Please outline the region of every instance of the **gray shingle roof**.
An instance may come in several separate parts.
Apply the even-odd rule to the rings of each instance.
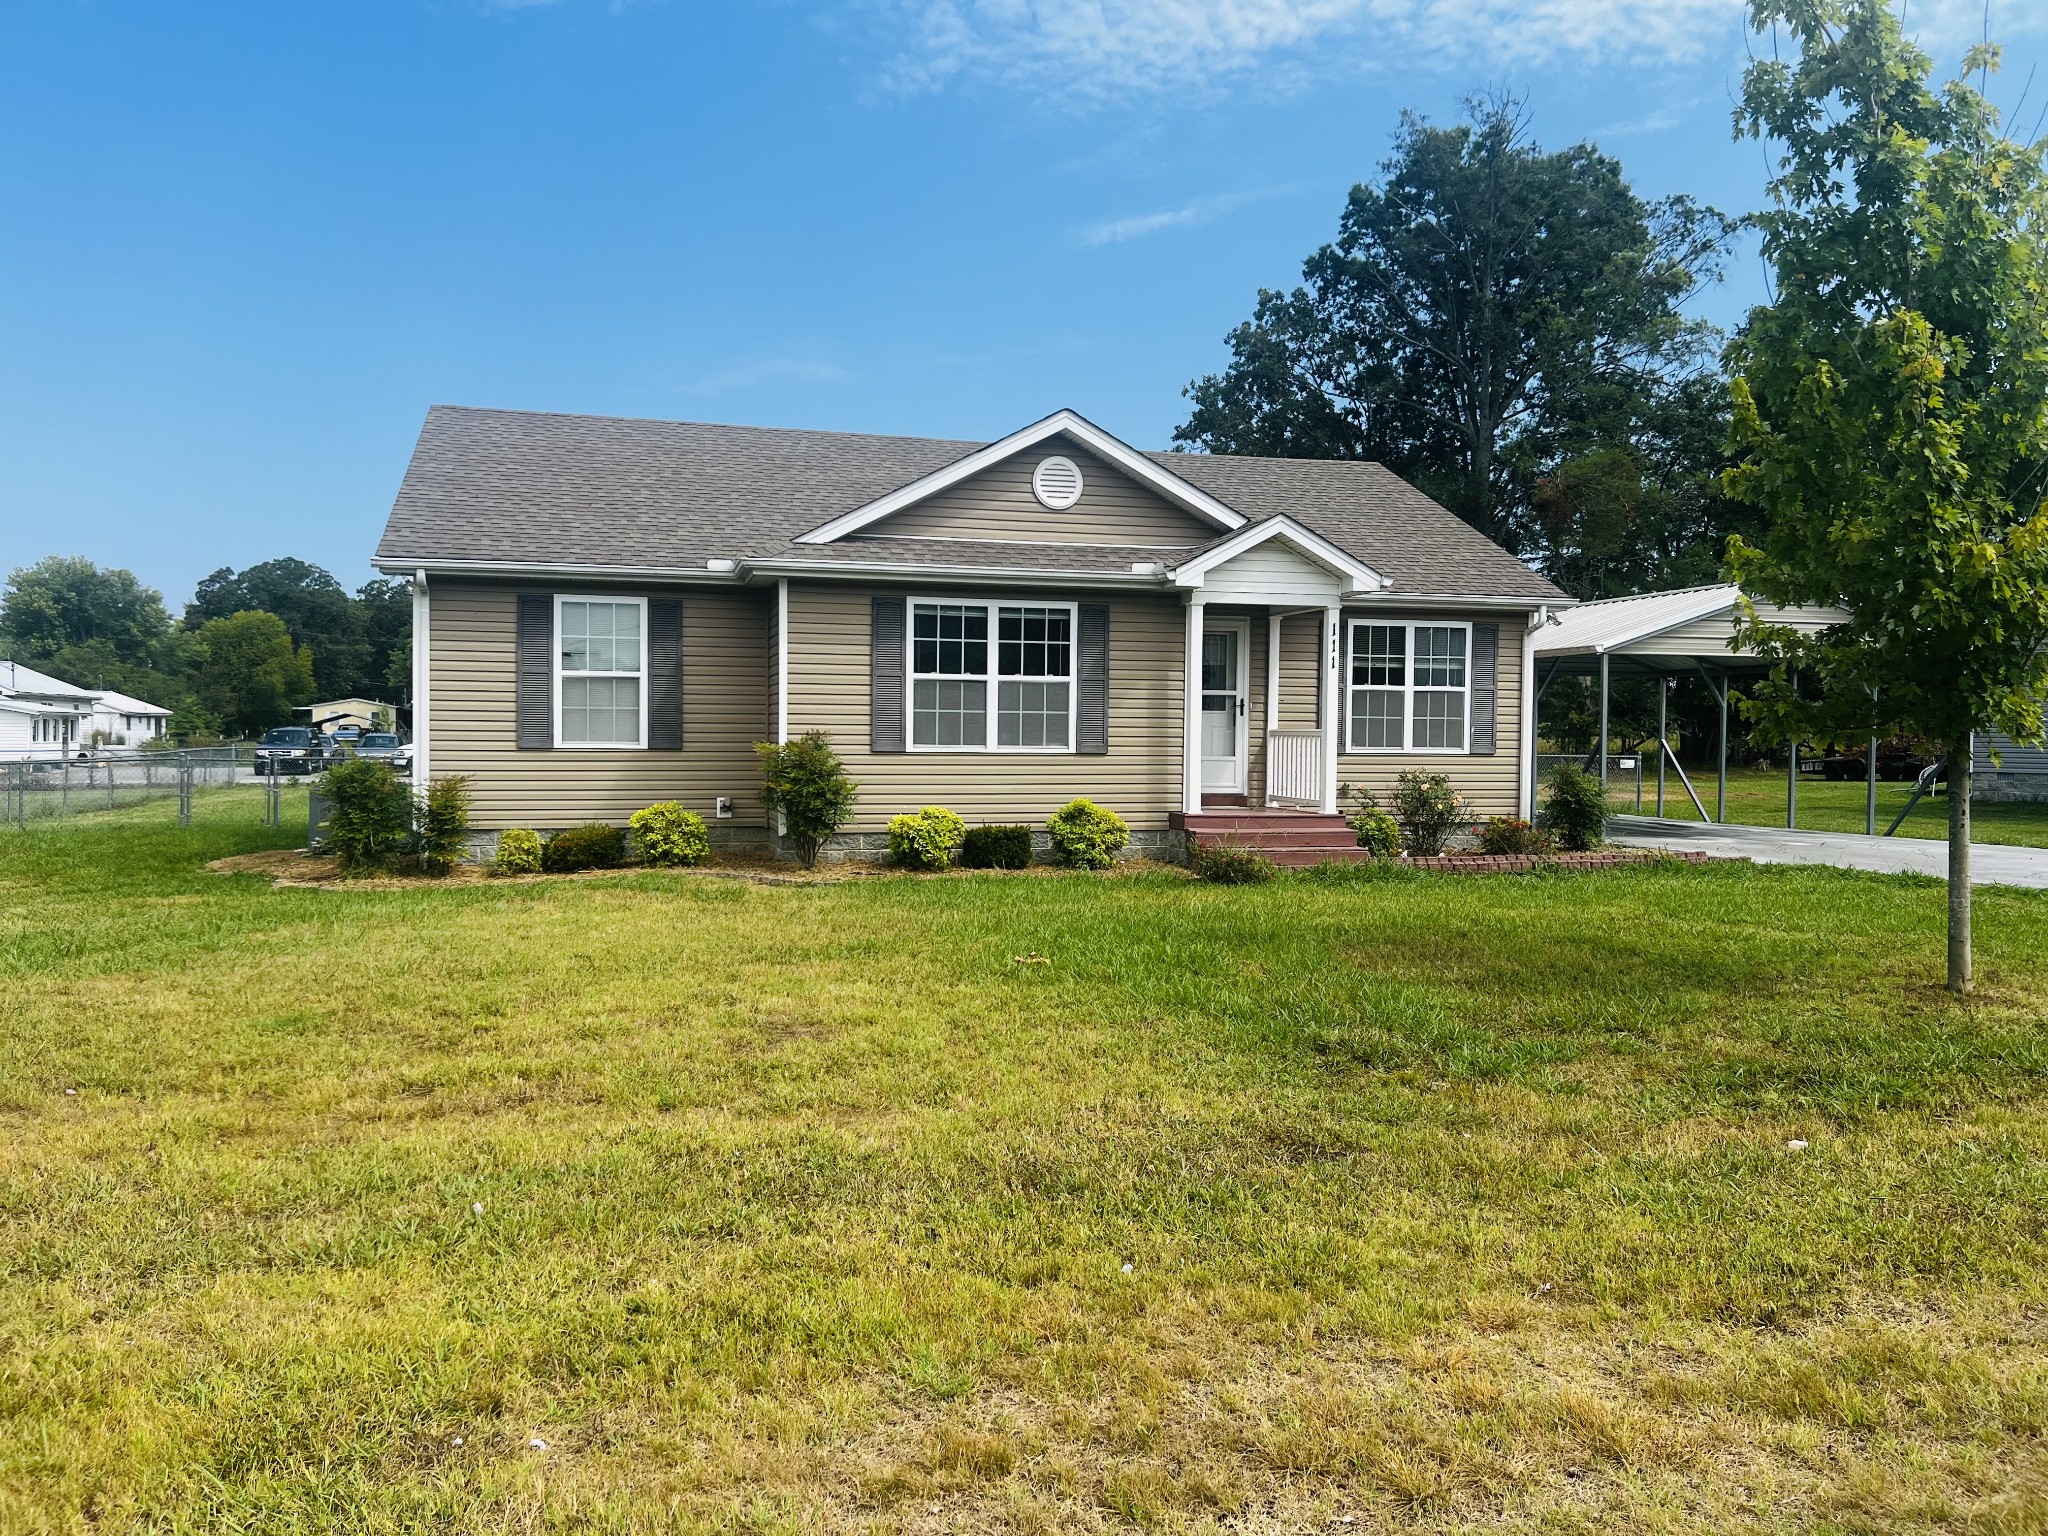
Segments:
[[[876,539],[865,539],[865,556],[835,545],[796,545],[797,536],[986,446],[972,442],[436,406],[430,409],[374,561],[391,570],[422,562],[699,570],[707,559],[805,560],[824,566],[875,558]],[[1154,453],[1151,459],[1254,520],[1285,512],[1414,594],[1557,599],[1560,590],[1378,464]],[[1174,559],[1174,552],[1075,545],[971,544],[948,540],[888,539],[891,555],[917,565],[994,567],[1127,573],[1132,561]]]

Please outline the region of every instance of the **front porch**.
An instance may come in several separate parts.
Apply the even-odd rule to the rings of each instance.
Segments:
[[[1206,810],[1293,810],[1333,818],[1338,808],[1338,769],[1342,724],[1342,602],[1384,591],[1385,579],[1286,518],[1273,518],[1221,543],[1176,573],[1187,592],[1182,817],[1200,817]]]

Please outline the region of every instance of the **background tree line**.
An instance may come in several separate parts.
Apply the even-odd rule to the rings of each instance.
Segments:
[[[201,580],[178,620],[172,618],[160,593],[142,585],[131,572],[73,557],[53,556],[12,572],[0,602],[0,659],[15,660],[82,688],[111,688],[173,709],[172,733],[186,737],[250,735],[291,719],[293,708],[320,699],[360,696],[404,703],[410,686],[410,593],[404,582],[374,579],[350,594],[326,569],[287,557],[236,570],[222,567]]]
[[[1548,152],[1533,138],[1522,102],[1493,95],[1468,101],[1466,121],[1446,127],[1406,114],[1378,180],[1352,189],[1333,240],[1308,256],[1299,287],[1260,291],[1252,317],[1229,334],[1227,366],[1187,387],[1192,408],[1175,441],[1193,451],[1381,461],[1582,600],[1719,582],[1730,535],[1758,535],[1763,513],[1722,493],[1731,420],[1721,332],[1686,313],[1693,298],[1720,278],[1738,223],[1684,196],[1646,201],[1631,188],[1618,161],[1587,142]],[[1590,683],[1567,678],[1545,694],[1544,734],[1566,750],[1584,750],[1596,729],[1597,705]],[[1623,739],[1655,731],[1655,685],[1619,684],[1610,705],[1614,731]],[[1693,741],[1711,737],[1713,705],[1702,688],[1675,697],[1678,730]]]

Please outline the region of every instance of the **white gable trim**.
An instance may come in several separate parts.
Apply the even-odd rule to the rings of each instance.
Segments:
[[[1247,518],[1071,411],[1063,409],[924,477],[834,519],[798,537],[794,543],[828,544],[923,500],[1053,436],[1066,434],[1177,506],[1223,530],[1244,528]]]
[[[1338,576],[1345,596],[1369,595],[1387,590],[1393,583],[1325,539],[1285,515],[1275,515],[1215,544],[1171,571],[1175,586],[1200,589],[1207,573],[1272,539],[1281,539],[1311,561]]]

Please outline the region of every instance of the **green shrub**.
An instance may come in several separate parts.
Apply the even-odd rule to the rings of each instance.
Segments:
[[[1548,777],[1546,802],[1539,816],[1539,824],[1555,835],[1558,845],[1566,851],[1579,853],[1602,845],[1607,811],[1605,792],[1597,776],[1578,765],[1565,762],[1552,769]]]
[[[1484,853],[1496,855],[1542,855],[1555,851],[1556,843],[1549,833],[1523,819],[1494,815],[1476,829],[1479,845]]]
[[[961,846],[967,830],[963,819],[946,808],[928,805],[915,813],[895,816],[888,823],[889,850],[892,860],[905,867],[931,871],[946,869]]]
[[[416,848],[421,868],[428,874],[438,876],[447,874],[466,852],[470,807],[467,776],[446,776],[432,780],[426,792],[418,798],[416,809]]]
[[[988,825],[970,829],[964,837],[957,860],[962,867],[973,868],[1023,869],[1032,862],[1032,830],[1026,825]]]
[[[851,818],[858,790],[831,748],[829,734],[815,730],[785,744],[762,742],[755,745],[764,773],[763,801],[770,814],[780,818],[784,836],[789,839],[802,864],[812,867],[824,842]]]
[[[560,831],[547,840],[542,852],[541,867],[548,874],[617,867],[625,857],[625,839],[622,829],[594,823]]]
[[[1271,860],[1252,848],[1228,843],[1204,844],[1191,838],[1188,848],[1189,866],[1197,877],[1206,882],[1230,885],[1247,885],[1272,881],[1277,871]]]
[[[317,791],[332,804],[326,825],[326,847],[336,856],[344,872],[367,872],[388,868],[392,860],[411,849],[413,810],[411,788],[384,762],[354,758],[334,765],[318,780]]]
[[[1375,860],[1397,859],[1403,849],[1400,825],[1389,812],[1379,805],[1375,796],[1361,786],[1345,785],[1345,794],[1354,801],[1354,807],[1347,816],[1347,821],[1357,838],[1358,845],[1369,850]]]
[[[640,857],[650,864],[670,866],[693,866],[704,862],[710,851],[707,828],[702,818],[674,801],[663,801],[634,813],[629,820],[635,847]]]
[[[1447,774],[1429,774],[1407,769],[1397,777],[1394,795],[1394,814],[1402,830],[1405,847],[1415,856],[1426,857],[1440,855],[1450,834],[1469,819],[1463,799],[1454,792]]]
[[[1120,816],[1084,798],[1077,798],[1049,818],[1048,828],[1056,856],[1061,863],[1070,867],[1088,869],[1107,869],[1129,841],[1129,826]]]
[[[543,849],[542,841],[538,833],[529,829],[508,829],[500,833],[493,871],[502,875],[520,875],[537,873],[541,870]]]

